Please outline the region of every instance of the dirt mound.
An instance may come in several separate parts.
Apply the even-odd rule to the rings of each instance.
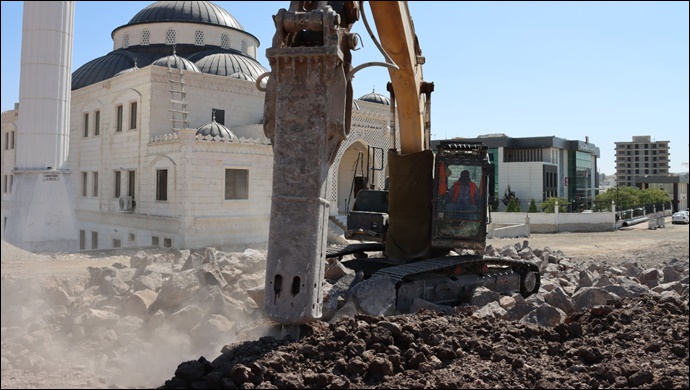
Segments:
[[[676,299],[647,295],[620,300],[572,315],[563,324],[550,328],[523,322],[479,319],[465,314],[448,315],[427,311],[405,316],[385,317],[358,316],[328,325],[314,325],[309,329],[313,334],[295,342],[279,340],[270,337],[226,347],[221,355],[211,362],[203,358],[181,364],[172,379],[166,382],[163,388],[303,388],[513,388],[519,384],[527,388],[688,388],[688,302]]]

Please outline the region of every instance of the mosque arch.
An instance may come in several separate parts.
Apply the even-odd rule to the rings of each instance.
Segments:
[[[337,197],[337,212],[343,214],[351,210],[353,205],[356,194],[356,190],[360,189],[361,185],[355,177],[363,175],[366,176],[367,172],[366,164],[368,144],[363,139],[357,139],[350,143],[344,151],[335,172],[336,173]]]

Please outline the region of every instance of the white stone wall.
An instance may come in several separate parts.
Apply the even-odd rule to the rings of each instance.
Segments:
[[[16,123],[18,116],[18,110],[9,110],[2,113],[2,131],[0,134],[0,160],[1,164],[0,173],[0,236],[4,239],[5,224],[11,192],[14,182],[12,171],[15,165],[17,128]],[[14,147],[12,144],[14,137]]]
[[[212,116],[212,109],[220,109],[225,110],[225,125],[232,130],[233,126],[241,126],[260,123],[263,113],[264,93],[257,90],[255,83],[249,81],[220,76],[184,71],[183,75],[186,98],[186,111],[188,111],[189,128],[195,129],[211,122]],[[172,117],[171,89],[170,76],[167,68],[156,66],[150,66],[145,68],[150,71],[151,96],[150,101],[150,117],[157,119],[150,122],[148,136],[159,136],[173,132]]]
[[[272,151],[270,145],[205,141],[194,140],[195,128],[210,122],[212,108],[226,110],[226,126],[231,127],[258,124],[263,114],[263,93],[257,90],[254,83],[225,77],[192,72],[183,72],[190,129],[178,133],[172,131],[171,114],[170,76],[166,67],[149,66],[73,92],[70,167],[75,173],[74,188],[80,228],[87,231],[87,250],[91,248],[91,232],[98,231],[98,246],[104,248],[112,247],[113,239],[120,239],[122,246],[151,245],[152,236],[158,236],[162,247],[164,238],[172,239],[172,245],[188,247],[265,241],[268,229],[272,167]],[[224,201],[224,168],[249,169],[250,200]],[[127,196],[129,170],[135,171],[135,206],[133,211],[121,211],[114,187],[115,170],[121,172],[121,196]],[[155,199],[157,169],[168,169],[168,199],[162,202]],[[101,112],[100,136],[93,136],[93,122],[88,137],[84,137],[84,113],[88,112],[92,123],[97,109]],[[137,128],[130,130],[129,111],[131,102],[137,102]],[[121,103],[123,107],[123,131],[116,132],[116,107]],[[99,172],[98,196],[93,196],[92,172]],[[82,172],[88,172],[87,197],[82,196]],[[169,222],[152,226],[140,220],[161,219]],[[151,142],[152,137],[163,138],[167,133],[171,139]]]

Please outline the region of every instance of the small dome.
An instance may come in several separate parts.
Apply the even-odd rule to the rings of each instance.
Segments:
[[[237,73],[234,73],[229,76],[228,77],[236,79],[245,80],[255,82],[256,80],[254,77],[246,75],[246,74],[239,72],[235,72]]]
[[[115,74],[114,77],[116,77],[125,74],[135,71],[139,69],[135,63],[135,66],[127,69],[125,69]]]
[[[359,100],[374,103],[386,105],[390,105],[390,99],[387,97],[383,95],[379,94],[374,91],[371,92],[373,93],[366,94],[359,98]]]
[[[259,76],[267,71],[260,63],[253,59],[244,55],[237,53],[221,52],[206,55],[198,54],[190,58],[192,59],[200,71],[204,73],[213,74],[223,76],[229,76],[238,73],[242,73],[253,78],[256,80]]]
[[[208,1],[158,1],[148,6],[139,12],[129,21],[127,25],[162,22],[168,23],[173,22],[184,22],[208,24],[228,27],[244,31],[244,29],[236,19],[224,9]]]
[[[201,126],[197,128],[196,135],[208,136],[209,135],[213,137],[218,136],[225,138],[229,138],[235,141],[237,138],[230,129],[223,125],[218,123],[214,120],[206,125]]]
[[[182,57],[180,57],[175,54],[169,56],[161,58],[153,62],[152,65],[175,68],[189,71],[200,72],[199,68],[192,62]]]

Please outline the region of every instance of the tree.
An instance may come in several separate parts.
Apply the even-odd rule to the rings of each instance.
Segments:
[[[507,206],[507,212],[520,212],[520,204],[518,198],[514,197],[512,198],[511,198]]]
[[[647,212],[653,212],[655,205],[659,212],[663,207],[670,208],[671,202],[669,195],[665,191],[658,188],[647,188],[645,189],[639,190],[638,199],[640,203],[640,206],[644,206],[647,210]]]
[[[637,187],[621,186],[619,187],[611,188],[604,192],[597,195],[594,201],[596,210],[610,210],[611,205],[611,201],[614,201],[616,205],[616,209],[619,211],[635,208],[641,205],[639,197],[640,191]]]
[[[516,195],[511,189],[510,185],[508,185],[505,191],[503,196],[502,201],[504,205],[508,206],[512,199],[515,199],[519,207],[519,199]]]
[[[559,212],[567,212],[567,208],[569,203],[566,198],[558,197],[548,197],[541,205],[542,210],[547,213],[555,213],[555,203],[558,202],[559,206]]]
[[[535,199],[533,198],[532,198],[529,205],[528,212],[533,213],[538,212],[538,210]]]

